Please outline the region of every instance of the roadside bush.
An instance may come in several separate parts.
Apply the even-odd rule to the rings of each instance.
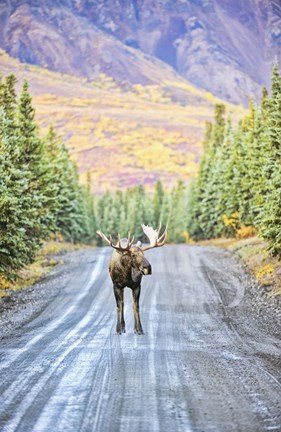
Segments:
[[[256,229],[252,226],[242,226],[236,230],[236,235],[234,236],[238,239],[245,239],[249,238],[254,237],[257,233]]]

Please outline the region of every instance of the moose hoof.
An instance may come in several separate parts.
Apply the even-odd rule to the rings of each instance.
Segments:
[[[140,335],[144,335],[144,333],[142,329],[140,330],[134,330],[134,333]]]
[[[125,328],[119,327],[117,328],[116,329],[116,334],[118,335],[122,335],[120,334],[126,333],[126,332]]]

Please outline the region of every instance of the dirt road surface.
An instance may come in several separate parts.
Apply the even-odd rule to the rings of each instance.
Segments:
[[[126,289],[125,304],[126,335],[115,335],[115,302],[107,269],[110,255],[110,248],[89,250],[77,256],[76,265],[68,269],[64,275],[55,276],[46,282],[50,290],[49,298],[37,307],[34,299],[19,307],[11,319],[13,309],[3,314],[9,325],[2,324],[4,331],[0,345],[1,392],[0,397],[0,432],[113,432],[117,431],[128,432],[176,432],[281,431],[281,369],[280,364],[281,344],[276,327],[271,333],[270,326],[257,319],[245,301],[248,279],[239,265],[226,253],[216,249],[182,245],[168,246],[146,253],[153,267],[153,274],[143,279],[140,312],[145,335],[141,336],[133,334],[133,319],[130,290]],[[37,290],[45,292],[44,283]]]

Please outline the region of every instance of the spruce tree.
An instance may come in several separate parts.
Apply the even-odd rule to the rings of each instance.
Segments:
[[[30,211],[30,220],[32,221],[26,233],[29,238],[30,246],[35,248],[40,245],[43,238],[47,238],[50,232],[51,218],[48,208],[48,196],[54,192],[49,172],[50,167],[43,141],[39,138],[38,129],[35,119],[35,111],[32,105],[32,99],[29,93],[27,81],[25,80],[23,86],[18,105],[18,123],[20,138],[20,153],[17,160],[17,163],[21,169],[25,170],[26,176],[28,180],[28,192],[23,201],[22,206],[26,206],[26,209]]]
[[[164,195],[164,190],[161,181],[157,181],[155,185],[153,199],[153,222],[154,226],[158,226],[160,223],[161,209],[163,201]]]
[[[205,133],[203,141],[203,153],[200,164],[198,174],[196,179],[194,179],[190,186],[188,196],[188,209],[187,224],[189,233],[194,239],[199,240],[205,238],[204,227],[200,222],[200,217],[202,213],[202,201],[205,194],[205,190],[208,180],[211,157],[213,150],[211,142],[212,138],[212,132],[213,126],[211,122],[206,122],[205,127]]]
[[[217,225],[221,223],[218,208],[217,183],[219,180],[220,171],[219,160],[221,149],[224,140],[225,126],[225,106],[222,104],[215,104],[215,117],[210,138],[210,142],[206,150],[206,159],[204,169],[204,178],[202,187],[201,204],[201,209],[199,217],[200,226],[205,238],[211,238],[217,236],[218,230]]]
[[[16,270],[31,262],[34,256],[35,252],[28,241],[27,231],[32,222],[30,209],[22,203],[28,201],[29,197],[28,191],[29,185],[26,167],[21,167],[19,163],[20,149],[20,130],[18,126],[16,113],[17,105],[15,90],[14,88],[16,81],[15,76],[11,75],[6,78],[5,82],[2,86],[2,93],[3,97],[0,109],[0,272],[6,276],[13,276]]]
[[[83,241],[89,238],[89,228],[87,218],[86,193],[84,189],[80,187],[77,170],[70,158],[69,153],[62,140],[56,134],[53,128],[50,128],[49,132],[45,140],[47,154],[50,165],[49,172],[52,178],[53,191],[47,195],[47,206],[53,221],[51,225],[52,232],[56,234],[61,234],[65,239],[74,242]]]
[[[94,201],[94,196],[91,189],[92,181],[90,172],[88,172],[87,175],[87,183],[86,185],[84,194],[85,196],[84,200],[86,209],[87,229],[87,240],[90,241],[94,238],[97,229]]]
[[[187,229],[187,217],[188,207],[186,189],[185,185],[182,181],[178,181],[177,185],[172,189],[170,196],[170,206],[169,229],[169,240],[176,243],[180,243],[185,241],[185,236]],[[166,224],[167,217],[163,220]]]
[[[270,245],[270,250],[275,254],[281,254],[281,180],[281,78],[276,64],[273,68],[272,74],[271,97],[268,104],[267,117],[267,154],[267,158],[264,171],[266,182],[266,194],[263,208],[259,216],[260,227],[263,237],[269,241]]]

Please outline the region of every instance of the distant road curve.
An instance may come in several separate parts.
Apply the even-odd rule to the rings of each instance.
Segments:
[[[140,336],[133,334],[133,318],[130,289],[126,289],[125,302],[126,335],[115,336],[115,303],[108,271],[110,248],[89,250],[85,253],[86,259],[78,265],[66,287],[32,320],[17,328],[0,342],[0,432],[100,432],[129,431],[156,432],[169,431],[220,432],[236,431],[255,432],[281,430],[281,392],[279,359],[281,352],[280,340],[269,334],[243,307],[244,280],[245,276],[232,258],[226,258],[221,250],[192,246],[181,245],[164,247],[147,253],[154,269],[152,276],[143,278],[140,312],[145,335]]]

